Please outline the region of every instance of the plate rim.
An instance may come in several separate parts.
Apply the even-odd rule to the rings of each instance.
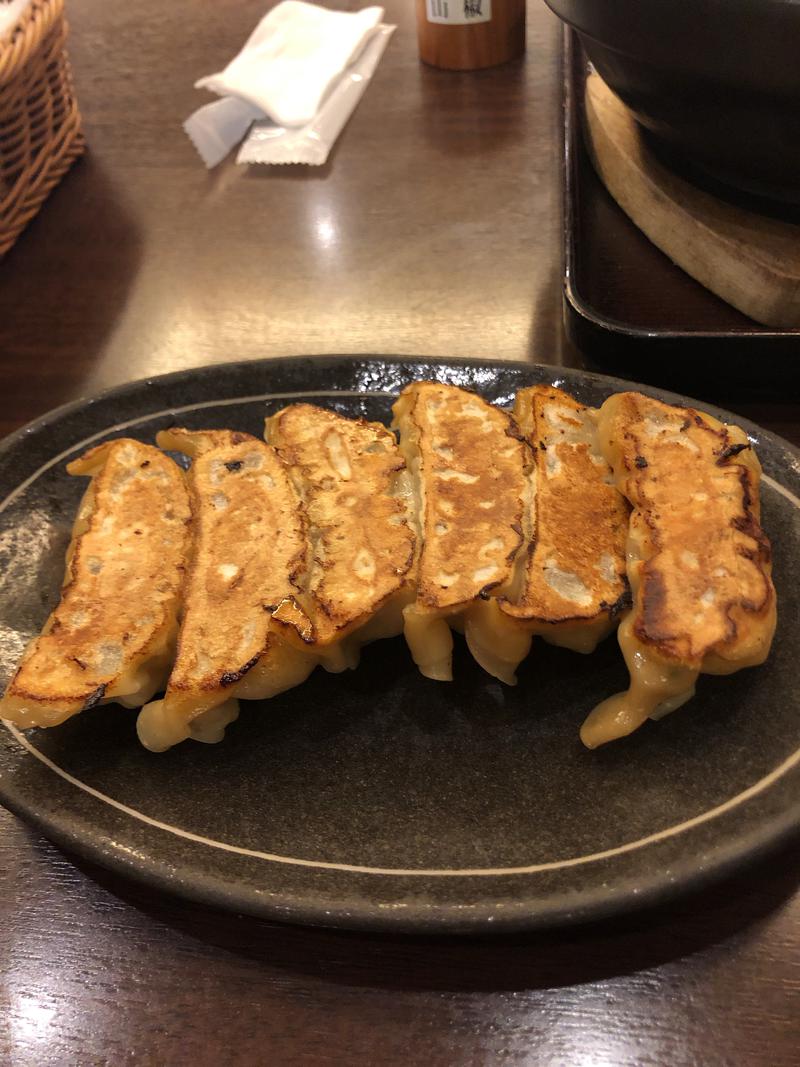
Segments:
[[[664,387],[594,370],[525,360],[497,359],[481,357],[407,356],[400,354],[318,353],[320,354],[259,357],[205,364],[121,382],[90,394],[81,396],[43,412],[0,439],[0,456],[27,436],[64,417],[78,413],[88,406],[115,399],[148,387],[166,385],[195,375],[243,370],[248,367],[270,368],[305,363],[321,366],[336,366],[360,362],[381,365],[391,364],[400,367],[427,366],[462,367],[495,367],[550,372],[554,375],[587,379],[600,385],[611,383],[617,391],[639,391],[646,395],[658,394],[656,398],[667,398],[667,403],[691,403],[725,421],[730,418],[753,435],[763,435],[800,457],[800,447],[747,418],[711,402]]]
[[[330,899],[324,904],[293,899],[291,894],[275,894],[267,901],[253,888],[232,888],[230,882],[201,873],[192,883],[170,877],[160,864],[145,865],[126,860],[121,853],[104,849],[102,843],[85,838],[42,813],[31,813],[3,795],[0,804],[26,824],[41,832],[48,841],[65,851],[149,890],[227,912],[234,911],[257,919],[299,926],[383,934],[462,936],[530,932],[577,927],[655,908],[693,894],[710,885],[716,884],[800,839],[800,800],[783,814],[774,833],[767,836],[755,831],[736,839],[735,847],[716,849],[714,863],[693,868],[672,878],[656,877],[644,885],[609,893],[601,888],[580,891],[580,902],[569,908],[557,902],[540,905],[533,912],[527,899],[509,902],[498,912],[496,904],[436,905],[411,903],[398,906],[377,904],[365,899]]]

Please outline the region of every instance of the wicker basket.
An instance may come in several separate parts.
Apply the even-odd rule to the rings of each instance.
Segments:
[[[15,29],[0,39],[0,257],[11,247],[19,234],[36,213],[50,191],[84,149],[80,115],[74,97],[70,70],[65,50],[67,28],[63,13],[63,0],[32,0]]]

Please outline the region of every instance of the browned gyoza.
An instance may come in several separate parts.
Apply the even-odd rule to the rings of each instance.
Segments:
[[[452,626],[461,627],[465,610],[482,594],[506,592],[511,587],[515,559],[522,544],[531,451],[510,415],[467,390],[436,382],[417,382],[405,388],[393,407],[394,425],[400,429],[400,445],[413,479],[420,542],[416,601],[405,609],[405,636],[418,667],[428,677],[446,681],[452,677]]]
[[[177,659],[164,698],[143,709],[138,722],[139,737],[147,747],[159,751],[189,736],[202,741],[219,741],[227,724],[238,715],[238,698],[264,699],[302,682],[318,663],[333,671],[356,665],[360,643],[400,631],[402,607],[410,597],[409,577],[414,561],[414,535],[407,518],[408,490],[402,483],[404,465],[392,433],[377,424],[348,419],[309,405],[293,405],[269,420],[270,445],[246,434],[222,431],[171,430],[158,436],[159,445],[191,455],[190,484],[195,521],[194,556],[187,586]]]
[[[413,598],[415,539],[409,516],[410,484],[394,435],[381,424],[360,419],[350,419],[309,404],[296,404],[284,409],[266,421],[265,433],[286,463],[303,506],[309,539],[309,566],[302,602],[312,624],[312,646],[329,670],[356,665],[360,644],[402,632],[402,610]]]
[[[238,698],[257,699],[272,696],[305,680],[318,659],[303,650],[309,623],[298,603],[307,570],[306,530],[301,507],[285,466],[274,449],[251,435],[223,430],[195,431],[175,428],[158,434],[158,445],[193,457],[189,478],[195,531],[193,557],[186,588],[177,655],[164,698],[144,707],[136,725],[143,745],[158,752],[186,738],[208,741],[220,741],[226,725],[238,716]]]
[[[493,675],[513,685],[516,667],[527,654],[534,634],[552,643],[588,654],[615,626],[621,613],[630,602],[624,565],[629,507],[612,483],[612,471],[597,446],[597,413],[557,388],[540,384],[517,393],[513,416],[531,445],[533,455],[524,526],[528,550],[518,556],[516,576],[507,595],[479,600],[467,611],[465,633],[472,654]]]
[[[620,626],[619,641],[631,674],[631,689],[600,704],[584,723],[581,736],[590,748],[631,732],[649,717],[660,717],[691,698],[700,672],[722,674],[764,662],[769,650],[776,623],[776,599],[771,577],[770,545],[760,526],[759,484],[760,466],[744,431],[692,409],[673,407],[634,392],[611,396],[600,410],[599,439],[620,489],[632,505],[628,545],[628,574],[634,598],[632,611]]]
[[[0,705],[0,716],[22,727],[50,727],[89,707],[111,701],[137,708],[164,686],[174,654],[179,600],[188,557],[190,510],[183,472],[170,458],[151,446],[123,438],[101,444],[67,466],[70,474],[91,476],[74,524],[60,601],[46,622],[41,635],[30,643]]]
[[[623,614],[618,637],[631,674],[630,689],[599,704],[580,733],[589,748],[623,735],[689,700],[699,672],[726,673],[764,662],[777,620],[768,542],[760,526],[758,461],[744,432],[706,415],[630,393],[614,395],[596,412],[549,385],[520,391],[513,416],[463,389],[424,381],[405,389],[393,408],[401,446],[384,426],[303,404],[289,406],[266,422],[271,444],[235,431],[173,429],[158,435],[160,446],[192,457],[188,478],[169,455],[128,438],[105,443],[67,466],[70,472],[92,476],[75,522],[60,603],[26,651],[0,705],[0,716],[22,727],[56,725],[81,710],[112,700],[136,708],[166,685],[165,696],[142,707],[136,727],[144,746],[158,752],[188,737],[216,742],[238,712],[238,700],[267,698],[302,682],[318,663],[333,671],[356,665],[361,644],[403,630],[421,672],[437,680],[451,677],[452,628],[463,628],[476,660],[509,683],[534,634],[578,651],[590,651]]]

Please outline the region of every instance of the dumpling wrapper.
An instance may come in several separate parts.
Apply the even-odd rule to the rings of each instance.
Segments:
[[[319,661],[303,644],[311,639],[309,621],[298,605],[307,567],[306,532],[301,507],[286,468],[274,449],[252,435],[224,430],[194,431],[175,428],[157,434],[160,447],[181,452],[193,458],[188,477],[194,522],[192,560],[186,586],[177,655],[164,697],[145,706],[138,717],[137,732],[143,745],[153,751],[163,751],[188,737],[207,742],[221,741],[226,726],[239,715],[238,699],[266,699],[303,682]]]
[[[190,509],[184,474],[174,461],[150,445],[123,438],[101,444],[67,466],[68,473],[92,477],[75,520],[60,600],[38,637],[32,641],[0,704],[0,716],[22,728],[56,726],[84,709],[112,702],[138,708],[164,687],[174,653],[179,605],[190,542]]]
[[[712,416],[687,408],[674,407],[634,392],[609,397],[599,412],[599,437],[602,450],[613,470],[617,486],[633,506],[629,527],[627,565],[634,606],[619,628],[618,639],[631,676],[630,689],[603,701],[588,717],[581,730],[582,741],[591,748],[631,733],[649,717],[660,718],[692,698],[699,673],[725,674],[762,663],[768,655],[776,623],[776,597],[771,578],[771,547],[760,525],[759,485],[761,468],[750,441],[740,427],[724,425]]]
[[[466,613],[465,636],[475,659],[490,673],[509,684],[516,684],[515,669],[528,653],[534,634],[551,643],[587,654],[615,628],[621,613],[631,605],[625,561],[629,506],[613,484],[612,470],[599,450],[597,438],[597,413],[557,388],[541,384],[518,392],[514,408],[515,419],[532,447],[533,461],[525,527],[527,550],[517,555],[517,574],[509,595],[479,601]]]
[[[400,431],[400,446],[413,479],[419,539],[417,600],[404,610],[405,637],[417,666],[424,675],[435,680],[452,680],[452,629],[461,627],[465,610],[480,596],[509,592],[514,574],[514,561],[522,544],[531,451],[510,415],[469,391],[437,382],[417,382],[405,388],[393,407],[394,424]]]
[[[310,541],[310,561],[303,604],[313,626],[313,646],[329,671],[357,666],[360,645],[366,642],[399,634],[403,627],[402,610],[414,597],[415,536],[409,519],[410,481],[394,435],[380,423],[348,418],[310,404],[294,404],[266,420],[265,433],[285,461],[303,505]]]

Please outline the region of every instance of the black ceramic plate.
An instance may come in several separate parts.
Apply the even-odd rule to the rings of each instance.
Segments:
[[[728,678],[702,678],[693,703],[625,740],[591,753],[578,742],[578,727],[595,701],[625,686],[626,673],[613,638],[588,658],[538,643],[513,690],[484,675],[459,646],[454,684],[433,683],[417,675],[400,639],[368,647],[359,670],[335,676],[317,672],[303,686],[269,702],[249,705],[218,747],[187,743],[159,756],[138,746],[132,713],[114,706],[95,708],[50,731],[0,729],[0,799],[60,844],[115,870],[187,897],[271,918],[335,926],[453,931],[533,927],[606,915],[658,899],[732,867],[788,834],[800,822],[800,722],[796,697],[800,467],[788,444],[749,425],[764,466],[763,515],[774,546],[780,622],[769,664]],[[0,449],[0,669],[5,682],[28,638],[37,631],[57,596],[65,547],[82,484],[64,473],[64,462],[98,440],[127,433],[151,442],[156,431],[176,421],[194,427],[233,427],[259,434],[265,416],[289,401],[307,398],[347,414],[387,420],[394,395],[409,380],[430,377],[465,385],[505,405],[522,385],[555,380],[593,405],[626,383],[578,372],[516,364],[448,363],[383,359],[315,358],[226,365],[136,383],[53,413],[7,440]]]

